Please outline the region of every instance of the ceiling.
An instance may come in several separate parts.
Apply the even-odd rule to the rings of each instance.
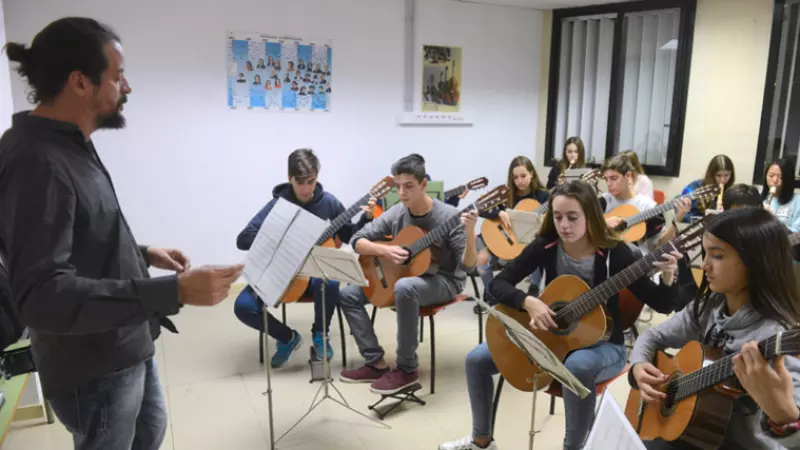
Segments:
[[[603,4],[616,3],[631,0],[455,0],[465,2],[489,4],[504,6],[509,6],[544,10],[575,7]]]

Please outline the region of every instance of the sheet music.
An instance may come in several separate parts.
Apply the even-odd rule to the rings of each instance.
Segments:
[[[367,286],[368,284],[358,259],[358,255],[353,252],[340,249],[320,247],[314,247],[309,258],[301,269],[299,274],[311,277],[326,278],[360,286]]]
[[[265,220],[245,261],[245,278],[264,303],[274,307],[303,264],[317,240],[328,226],[327,222],[281,198],[274,206]]]
[[[511,209],[507,209],[506,212],[508,213],[515,236],[517,241],[522,244],[528,244],[534,240],[541,226],[543,218],[542,215],[524,211],[519,211]]]
[[[646,450],[646,448],[612,395],[604,393],[601,399],[594,423],[583,450],[605,450],[609,449],[622,450]]]
[[[506,333],[514,344],[518,346],[521,350],[542,369],[562,384],[564,388],[569,389],[581,398],[585,398],[590,392],[563,364],[534,334],[515,320],[478,299],[478,304],[487,309],[488,313],[500,321],[506,328]]]

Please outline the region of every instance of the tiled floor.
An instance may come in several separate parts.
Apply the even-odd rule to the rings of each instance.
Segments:
[[[213,308],[184,308],[176,321],[180,335],[165,334],[157,343],[157,358],[162,382],[167,395],[170,420],[169,432],[162,448],[174,450],[264,449],[269,447],[269,421],[264,368],[258,361],[257,333],[240,324],[232,313],[232,300]],[[436,449],[439,443],[468,435],[471,425],[463,364],[465,354],[478,343],[477,317],[472,310],[474,303],[456,304],[436,317],[437,368],[436,393],[429,396],[430,353],[429,326],[425,327],[426,337],[419,350],[422,390],[420,397],[427,402],[427,406],[409,405],[397,409],[385,421],[392,429],[386,429],[327,400],[278,444],[278,448],[295,450]],[[319,383],[309,384],[308,351],[312,310],[311,305],[289,305],[288,323],[305,334],[303,349],[294,354],[289,365],[272,373],[275,433],[279,437],[307,411],[319,387]],[[507,385],[500,403],[495,436],[501,450],[527,449],[532,394],[519,392]],[[14,425],[3,446],[4,450],[64,450],[72,448],[70,436],[61,424],[46,425],[39,421]],[[548,416],[549,396],[538,395],[536,425],[541,432],[536,438],[537,450],[560,449],[564,432],[563,404],[558,400],[555,416]],[[335,382],[336,386],[354,409],[371,416],[367,406],[377,400],[366,385],[351,385]],[[381,341],[392,358],[395,339],[395,321],[393,312],[382,311],[377,314],[376,330]],[[334,377],[342,370],[338,327],[335,320],[331,336],[336,354],[331,366]],[[628,390],[625,378],[621,377],[609,388],[615,399],[623,406]],[[354,341],[347,337],[349,366],[361,363]],[[658,323],[663,317],[656,314],[653,321]]]

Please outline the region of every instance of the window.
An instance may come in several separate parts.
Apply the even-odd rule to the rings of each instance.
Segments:
[[[800,31],[800,0],[777,0],[775,5],[760,129],[753,178],[756,184],[762,184],[766,164],[775,159],[786,157],[797,159],[800,145],[800,89],[793,89],[794,85],[800,78],[800,71],[797,66],[800,49],[798,38]],[[795,173],[800,175],[800,166],[796,166]]]
[[[625,150],[635,150],[649,175],[677,176],[679,172],[692,34],[696,0],[649,0],[637,2],[558,10],[554,11],[546,140],[546,162],[560,157],[564,143],[570,136],[580,136],[585,143],[587,162],[591,165],[601,164],[606,158]]]

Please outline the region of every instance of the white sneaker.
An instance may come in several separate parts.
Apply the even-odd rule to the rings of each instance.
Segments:
[[[459,440],[451,442],[440,444],[439,450],[498,450],[498,448],[495,441],[492,441],[485,449],[474,444],[473,441],[472,436],[468,436]]]

